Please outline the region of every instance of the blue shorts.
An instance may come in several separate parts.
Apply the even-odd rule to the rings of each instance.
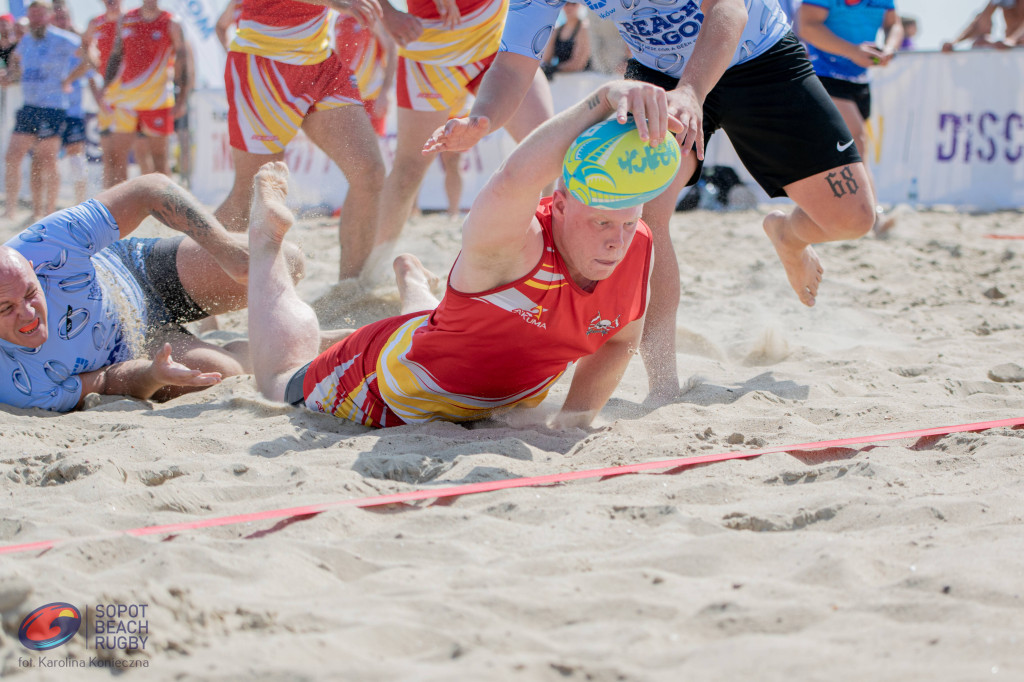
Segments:
[[[86,141],[86,127],[84,118],[72,117],[65,117],[64,126],[62,132],[62,146],[65,147]]]
[[[41,140],[47,139],[61,135],[62,128],[66,117],[65,111],[61,109],[45,108],[26,105],[17,111],[14,133],[32,135]]]
[[[133,238],[121,239],[104,249],[118,258],[140,286],[146,302],[148,321],[151,329],[174,325],[178,326],[207,317],[209,313],[196,304],[184,288],[179,277],[176,263],[177,251],[184,237],[170,238]]]

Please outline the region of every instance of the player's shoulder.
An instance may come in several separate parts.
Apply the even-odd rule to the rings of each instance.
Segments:
[[[56,40],[73,46],[77,48],[81,43],[80,37],[76,34],[50,25],[47,29],[47,33],[53,36]]]

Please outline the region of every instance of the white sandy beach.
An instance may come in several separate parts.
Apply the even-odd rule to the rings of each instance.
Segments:
[[[678,365],[695,387],[669,406],[645,408],[646,376],[638,358],[592,430],[552,431],[544,424],[567,393],[564,379],[538,410],[466,427],[444,423],[375,431],[259,398],[251,377],[234,377],[210,390],[162,404],[110,397],[88,411],[61,416],[0,407],[0,546],[60,539],[54,549],[0,555],[0,676],[18,681],[107,679],[113,668],[47,668],[17,640],[18,626],[29,611],[46,603],[148,605],[146,647],[98,654],[80,635],[44,658],[144,661],[149,667],[123,671],[131,680],[666,680],[821,681],[825,680],[1024,680],[1024,431],[1004,428],[934,439],[768,455],[689,468],[673,475],[643,474],[465,496],[448,503],[369,510],[344,507],[292,522],[271,521],[193,530],[169,536],[93,538],[115,531],[428,488],[1024,416],[1024,383],[990,379],[998,365],[1024,365],[1024,241],[985,239],[991,233],[1024,235],[1021,213],[969,215],[944,210],[905,214],[891,238],[821,246],[826,276],[815,309],[800,305],[760,227],[762,212],[676,214],[672,233],[681,265],[682,299],[678,314]],[[335,221],[310,219],[291,232],[309,259],[300,294],[310,302],[331,294],[338,258]],[[318,305],[325,326],[354,326],[397,311],[397,291],[390,285],[364,295],[343,284]],[[457,253],[458,225],[441,216],[425,216],[408,225],[401,246],[444,273]],[[220,339],[245,333],[245,314],[227,316]]]

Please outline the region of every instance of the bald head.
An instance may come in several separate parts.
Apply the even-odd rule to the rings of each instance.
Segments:
[[[41,286],[31,264],[22,254],[4,244],[0,249],[0,339],[25,347],[37,348],[45,342],[48,335],[46,302]]]

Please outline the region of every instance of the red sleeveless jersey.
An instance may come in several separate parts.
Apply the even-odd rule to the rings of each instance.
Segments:
[[[630,323],[644,316],[653,241],[649,230],[641,221],[626,255],[608,278],[597,282],[592,292],[583,291],[573,280],[564,261],[555,249],[551,229],[551,198],[545,198],[535,213],[543,228],[544,254],[529,274],[512,283],[485,292],[466,294],[449,287],[436,310],[393,318],[365,327],[319,356],[310,366],[303,385],[307,405],[366,424],[379,426],[440,420],[463,421],[485,418],[496,410],[516,405],[533,406],[541,402],[552,384],[577,360],[591,354]],[[345,347],[350,339],[361,347]]]
[[[330,17],[327,7],[289,0],[243,0],[235,38],[231,46],[232,51],[257,55],[285,63],[300,65],[311,65],[323,62],[330,56],[329,33]]]
[[[121,32],[123,58],[117,78],[107,90],[107,101],[138,110],[156,110],[173,106],[174,102],[172,74],[175,58],[171,34],[172,14],[163,10],[153,21],[146,21],[141,14],[141,9],[134,9],[124,15]]]

